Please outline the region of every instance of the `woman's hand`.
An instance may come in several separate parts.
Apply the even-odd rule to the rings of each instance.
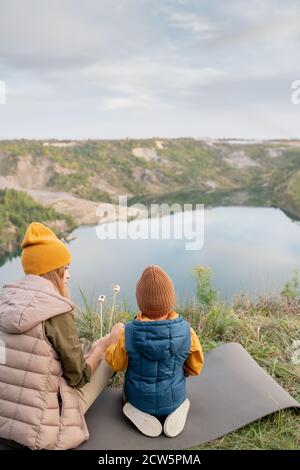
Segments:
[[[99,339],[94,342],[92,347],[98,347],[106,349],[110,344],[110,334],[106,334],[105,336]]]
[[[87,353],[84,354],[84,358],[87,359],[93,352],[96,347],[99,346],[105,349],[109,346],[110,342],[110,335],[108,334],[103,337],[93,342],[90,348]]]
[[[105,354],[107,347],[111,344],[110,341],[110,336],[108,333],[107,335],[93,343],[91,350],[88,357],[86,358],[86,362],[91,368],[92,374],[100,362],[100,361],[105,359]]]
[[[110,334],[108,334],[94,342],[90,351],[87,357],[85,357],[87,365],[90,365],[93,374],[100,361],[105,359],[106,349],[112,344],[117,343],[120,333],[126,326],[122,323],[118,323],[113,326]]]
[[[112,328],[110,334],[110,344],[114,344],[117,343],[118,340],[120,335],[120,332],[124,330],[125,326],[124,324],[119,322],[120,323],[115,324]]]

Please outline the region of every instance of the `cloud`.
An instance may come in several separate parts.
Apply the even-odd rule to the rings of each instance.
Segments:
[[[195,13],[187,12],[180,12],[182,13],[175,12],[171,12],[169,16],[170,26],[183,29],[189,32],[196,34],[204,34],[207,38],[211,33],[216,31],[216,26],[211,23],[208,19],[199,15]]]
[[[288,0],[283,4],[278,0],[251,0],[247,3],[233,0],[227,2],[190,0],[113,0],[87,0],[83,6],[82,0],[54,0],[50,2],[37,2],[33,0],[1,0],[0,31],[0,79],[6,83],[8,103],[0,108],[0,137],[15,135],[22,136],[25,131],[31,135],[58,133],[67,135],[72,129],[72,137],[92,133],[99,128],[98,122],[105,123],[102,127],[109,136],[132,135],[157,135],[165,133],[176,135],[200,135],[248,137],[269,137],[279,131],[281,136],[300,135],[294,123],[298,110],[290,101],[290,83],[299,77],[298,61],[300,36],[300,11],[294,0]],[[19,123],[21,116],[26,116],[26,126]]]
[[[147,107],[147,106],[149,102],[153,102],[150,97],[141,95],[139,96],[137,95],[133,97],[121,98],[122,97],[116,98],[104,98],[102,101],[102,109],[105,110],[114,110],[124,108],[126,108]]]

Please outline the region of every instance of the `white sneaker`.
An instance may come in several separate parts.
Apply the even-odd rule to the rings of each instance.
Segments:
[[[138,428],[140,432],[149,437],[158,437],[162,432],[162,426],[159,420],[155,417],[151,415],[141,411],[133,406],[127,402],[123,407],[123,412],[128,419]]]
[[[190,402],[187,398],[175,411],[168,415],[164,423],[164,434],[168,437],[174,437],[180,434],[184,429],[190,405]]]

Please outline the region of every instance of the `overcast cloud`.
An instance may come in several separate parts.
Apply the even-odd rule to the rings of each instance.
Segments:
[[[291,83],[300,77],[300,1],[254,0],[112,0],[0,0],[0,79],[6,83],[6,105],[0,104],[0,138],[83,138],[164,137],[191,136],[195,137],[300,138],[300,105],[293,105],[291,99]]]

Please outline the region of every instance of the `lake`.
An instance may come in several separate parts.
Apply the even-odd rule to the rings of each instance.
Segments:
[[[73,232],[75,239],[68,244],[74,257],[70,269],[71,277],[70,288],[75,303],[81,301],[79,286],[90,298],[104,294],[111,297],[112,286],[116,283],[122,286],[118,301],[126,299],[132,308],[136,308],[135,297],[135,284],[143,269],[150,264],[158,264],[166,270],[174,281],[179,301],[183,302],[195,295],[195,284],[191,269],[198,265],[211,266],[213,273],[213,285],[219,291],[222,298],[231,299],[235,294],[248,293],[253,300],[261,294],[269,294],[278,292],[293,274],[293,270],[300,268],[300,223],[292,220],[279,209],[271,208],[241,207],[218,207],[205,210],[204,243],[202,250],[190,251],[185,250],[185,240],[98,240],[95,226],[80,227]],[[0,269],[0,283],[15,281],[23,275],[19,258],[14,258],[3,265]],[[177,224],[176,214],[168,217],[173,218],[172,223]]]

